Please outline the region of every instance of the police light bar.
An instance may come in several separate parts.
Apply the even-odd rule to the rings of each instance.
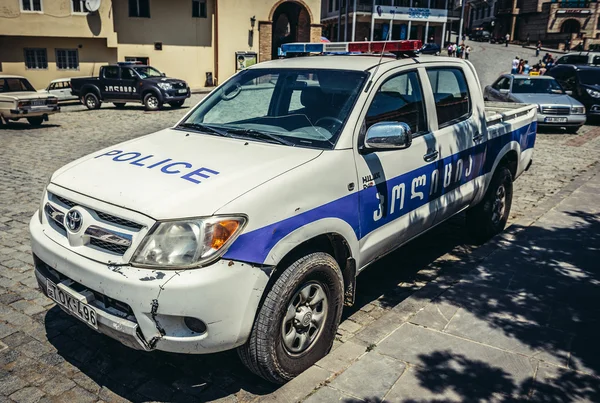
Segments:
[[[397,41],[376,41],[372,42],[368,41],[360,42],[342,42],[320,43],[295,43],[283,44],[281,49],[285,54],[290,53],[372,53],[372,54],[385,52],[392,53],[414,52],[418,50],[422,47],[422,41],[418,40],[399,40]]]

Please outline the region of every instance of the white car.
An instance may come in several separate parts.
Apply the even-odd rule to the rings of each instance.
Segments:
[[[40,126],[51,114],[60,112],[58,104],[58,98],[53,95],[37,93],[26,78],[20,76],[6,75],[0,75],[0,125],[4,122],[26,119],[32,126]]]
[[[473,65],[460,59],[429,56],[399,60],[374,56],[313,56],[260,63],[242,71],[214,90],[173,127],[110,147],[74,161],[53,174],[30,226],[36,276],[41,289],[64,309],[94,329],[136,349],[202,354],[238,348],[241,359],[253,372],[277,384],[293,378],[329,352],[345,305],[353,304],[358,273],[383,256],[465,209],[469,227],[482,241],[502,231],[510,211],[513,183],[531,164],[537,126],[535,105],[485,104]]]
[[[43,93],[48,93],[53,95],[57,97],[60,102],[64,102],[79,101],[78,97],[71,93],[71,78],[62,78],[60,79],[56,79],[51,81],[47,88],[37,91]]]

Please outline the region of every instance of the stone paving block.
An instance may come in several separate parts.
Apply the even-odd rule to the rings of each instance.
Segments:
[[[95,403],[99,398],[95,395],[82,388],[75,386],[75,387],[53,398],[55,402],[81,403]]]
[[[440,370],[454,365],[458,365],[467,369],[472,383],[486,384],[488,375],[493,374],[509,377],[516,383],[522,384],[533,377],[538,360],[477,343],[444,333],[407,323],[403,325],[376,348],[377,352],[409,363],[409,364],[424,367],[426,372],[444,374]],[[490,365],[486,363],[494,363]]]
[[[40,400],[44,396],[44,392],[39,389],[35,387],[26,387],[8,396],[13,400],[18,403],[34,403]]]
[[[376,322],[358,332],[355,337],[368,344],[376,344],[395,330],[407,319],[405,315],[390,311],[386,313]]]
[[[1,339],[3,343],[12,348],[14,348],[27,343],[33,340],[33,338],[22,332],[18,331],[16,332],[11,334]]]
[[[346,320],[339,324],[338,329],[344,332],[354,333],[361,329],[362,329],[362,325],[359,324],[350,320]]]
[[[303,401],[303,403],[311,403],[334,402],[352,402],[357,400],[352,396],[345,394],[340,391],[327,386],[325,386],[316,391],[316,392]]]
[[[281,402],[296,402],[303,399],[315,388],[327,380],[332,374],[328,371],[315,365],[302,373],[291,382],[287,383],[269,395],[263,397],[257,400],[263,402],[272,402],[276,403]]]
[[[47,381],[44,385],[40,386],[40,389],[48,395],[53,396],[63,395],[62,394],[76,386],[75,382],[62,376],[54,376],[51,380]]]
[[[540,362],[530,401],[535,402],[585,402],[594,403],[600,401],[600,390],[598,378],[584,374]]]
[[[136,389],[136,392],[140,394],[149,398],[150,400],[163,401],[169,400],[174,393],[174,389],[157,379],[151,379],[146,382]]]
[[[406,364],[387,356],[383,356],[371,351],[365,355],[358,361],[337,377],[330,384],[332,387],[362,399],[375,400],[381,400],[394,384],[405,370]]]
[[[317,362],[316,365],[333,373],[337,373],[348,367],[350,364],[361,356],[366,352],[366,348],[364,344],[351,340],[341,344],[340,346],[333,350],[326,356]]]
[[[19,377],[12,375],[4,375],[0,380],[0,394],[8,396],[17,391],[27,386],[27,383]]]
[[[434,301],[426,306],[426,307],[417,312],[417,314],[411,317],[410,322],[438,330],[442,330],[449,322],[459,308],[458,306],[444,301]]]

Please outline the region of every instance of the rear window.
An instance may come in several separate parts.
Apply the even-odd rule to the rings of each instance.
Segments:
[[[432,87],[435,100],[438,123],[440,128],[468,118],[471,112],[471,105],[469,93],[464,74],[462,70],[458,68],[438,68],[434,69],[428,69],[427,73]]]
[[[0,79],[0,93],[14,92],[27,91],[36,91],[27,80],[19,78],[6,78],[4,79]]]

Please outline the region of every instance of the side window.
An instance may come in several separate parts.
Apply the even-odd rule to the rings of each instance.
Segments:
[[[566,73],[564,79],[564,84],[563,86],[568,90],[573,90],[577,85],[577,81],[576,72],[574,69],[567,72]]]
[[[599,65],[600,63],[600,56],[594,56],[592,62],[593,65]]]
[[[569,62],[570,56],[562,56],[564,57],[560,57],[556,62],[557,66],[559,64],[568,64]]]
[[[118,79],[119,77],[119,67],[115,66],[108,66],[104,68],[104,78],[111,79]]]
[[[130,80],[135,78],[135,76],[131,69],[127,68],[123,68],[121,72],[121,78],[124,79]]]
[[[438,124],[440,128],[461,120],[467,119],[471,112],[471,106],[470,97],[464,74],[462,70],[458,68],[438,68],[427,70],[428,75],[433,91],[438,119]]]
[[[49,90],[52,90],[57,89],[57,83],[51,83],[49,87]]]
[[[587,64],[588,62],[588,56],[582,55],[571,56],[570,63],[573,64]]]
[[[499,80],[493,85],[493,88],[497,90],[506,89],[510,89],[510,79],[506,77],[504,77]]]
[[[366,124],[367,128],[379,122],[394,122],[392,121],[407,123],[411,128],[414,135],[427,131],[423,95],[418,77],[417,72],[411,71],[393,77],[384,82],[377,92],[369,108],[366,118]]]

